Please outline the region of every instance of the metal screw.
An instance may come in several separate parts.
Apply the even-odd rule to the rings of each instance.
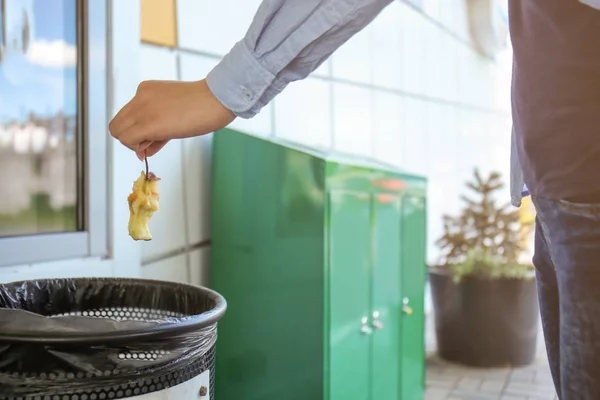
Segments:
[[[199,394],[202,398],[203,397],[207,395],[207,387],[203,386],[200,389]]]

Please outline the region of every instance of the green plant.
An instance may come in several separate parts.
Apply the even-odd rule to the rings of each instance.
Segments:
[[[523,224],[520,220],[518,210],[510,209],[510,205],[498,205],[494,198],[494,193],[504,186],[499,173],[493,171],[485,180],[475,168],[473,181],[467,182],[466,186],[478,197],[474,199],[463,195],[461,198],[465,204],[459,215],[455,217],[444,215],[444,235],[435,243],[441,248],[444,267],[451,271],[456,281],[460,281],[464,276],[473,275],[490,278],[525,278],[531,276],[532,266],[519,264],[519,256],[524,251],[523,244]]]

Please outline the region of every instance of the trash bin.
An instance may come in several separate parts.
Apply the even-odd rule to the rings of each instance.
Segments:
[[[226,302],[221,295],[209,289],[179,283],[136,279],[99,278],[37,280],[0,284],[0,400],[107,400],[128,398],[172,400],[214,400],[214,374],[217,321],[225,314]]]

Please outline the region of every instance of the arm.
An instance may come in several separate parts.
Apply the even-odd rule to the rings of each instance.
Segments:
[[[219,101],[238,116],[245,118],[253,117],[292,81],[303,79],[322,64],[333,52],[372,21],[392,0],[263,0],[245,38],[236,44],[231,51],[208,75],[207,84]]]
[[[109,125],[110,133],[124,145],[135,151],[140,159],[154,155],[171,139],[203,135],[225,127],[237,117],[252,118],[291,82],[305,78],[345,42],[371,22],[392,0],[263,0],[246,35],[203,80],[194,82],[150,81],[142,82],[132,100],[120,110]]]

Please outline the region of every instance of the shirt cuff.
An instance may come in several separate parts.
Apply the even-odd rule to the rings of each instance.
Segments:
[[[207,85],[218,100],[227,108],[239,117],[244,118],[250,118],[256,115],[265,104],[260,100],[265,92],[274,81],[275,76],[260,64],[243,41],[239,41],[218,65],[213,68],[206,78]]]

